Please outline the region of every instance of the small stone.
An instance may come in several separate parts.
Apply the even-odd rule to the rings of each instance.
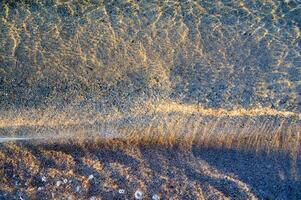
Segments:
[[[91,198],[90,196],[90,200],[96,200],[96,197],[92,196]]]
[[[120,194],[124,194],[125,192],[125,190],[123,189],[119,189],[118,192]]]
[[[69,181],[66,179],[64,179],[63,182],[65,184]]]
[[[45,180],[47,180],[45,176],[42,176],[42,181],[45,182],[47,181]]]
[[[57,188],[58,187],[62,184],[62,181],[57,181],[56,184]]]
[[[94,178],[93,174],[91,174],[90,176],[89,174],[88,180],[90,180]]]
[[[152,200],[160,200],[160,197],[156,194],[155,193],[152,197]]]
[[[142,199],[143,195],[143,192],[139,190],[137,190],[134,195],[135,197],[135,199],[140,199],[138,200]]]
[[[81,187],[79,186],[76,187],[76,192],[79,192]]]
[[[40,191],[44,188],[42,187],[38,187],[38,189],[36,190]]]

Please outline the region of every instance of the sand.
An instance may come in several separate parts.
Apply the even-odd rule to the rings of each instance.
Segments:
[[[92,0],[82,1],[40,0],[13,1],[1,0],[0,5],[0,199],[163,199],[301,199],[300,163],[301,141],[301,77],[300,6],[297,1],[180,1],[106,1]]]
[[[134,199],[136,191],[141,191],[143,199],[157,198],[162,199],[301,199],[301,183],[299,178],[300,172],[301,156],[296,159],[285,153],[273,152],[268,153],[228,149],[204,148],[194,144],[190,149],[180,145],[169,147],[157,145],[135,145],[116,140],[114,141],[102,141],[94,142],[88,141],[80,143],[68,142],[54,142],[50,143],[32,142],[21,142],[1,144],[1,182],[0,199]]]

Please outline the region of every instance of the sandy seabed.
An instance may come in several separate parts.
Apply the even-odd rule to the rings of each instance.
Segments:
[[[36,0],[16,1],[1,0],[0,5],[0,199],[154,199],[301,199],[301,150],[301,37],[300,3],[296,1],[218,1],[100,1],[96,0],[86,1]]]
[[[282,152],[269,152],[229,149],[223,148],[203,147],[199,145],[193,145],[189,147],[181,144],[170,146],[151,144],[133,144],[120,140],[103,140],[93,141],[89,140],[77,142],[71,141],[47,142],[38,141],[22,142],[10,142],[0,145],[1,185],[0,195],[1,199],[140,199],[301,199],[300,187],[301,159],[300,155],[294,158],[289,154]]]
[[[156,199],[301,199],[301,173],[300,138],[301,132],[299,116],[291,112],[283,112],[270,109],[255,110],[243,109],[232,111],[201,108],[182,104],[171,103],[164,106],[143,106],[134,113],[114,116],[94,115],[89,116],[88,112],[54,111],[45,110],[41,113],[30,112],[14,115],[14,112],[6,112],[6,116],[1,119],[0,163],[1,188],[0,193],[1,199]]]

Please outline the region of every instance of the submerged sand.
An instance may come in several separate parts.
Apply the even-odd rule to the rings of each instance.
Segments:
[[[283,152],[271,152],[267,153],[260,151],[241,150],[203,147],[198,145],[193,145],[189,148],[181,145],[168,146],[152,144],[131,144],[118,140],[106,141],[58,142],[12,142],[0,145],[1,185],[0,195],[1,199],[134,199],[137,191],[142,192],[142,199],[301,199],[301,183],[300,179],[301,169],[301,156],[293,157]]]
[[[31,1],[11,1],[1,0],[0,5],[0,199],[132,199],[136,198],[155,199],[301,199],[300,169],[301,131],[301,76],[300,3],[296,1],[200,1],[63,1],[59,0]]]

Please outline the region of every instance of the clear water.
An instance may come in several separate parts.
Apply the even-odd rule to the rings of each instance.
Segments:
[[[172,113],[182,113],[185,120],[192,112],[202,116],[219,117],[221,113],[234,113],[232,117],[247,117],[269,116],[295,119],[300,125],[301,113],[301,6],[300,1],[179,1],[117,1],[112,3],[99,1],[62,1],[47,0],[43,1],[0,1],[0,129],[2,136],[27,136],[43,132],[54,134],[53,127],[64,130],[68,126],[85,127],[84,130],[98,128],[96,132],[105,132],[116,127],[116,123],[129,124],[137,123],[141,126],[146,123],[173,119]],[[87,125],[80,126],[81,122]]]

